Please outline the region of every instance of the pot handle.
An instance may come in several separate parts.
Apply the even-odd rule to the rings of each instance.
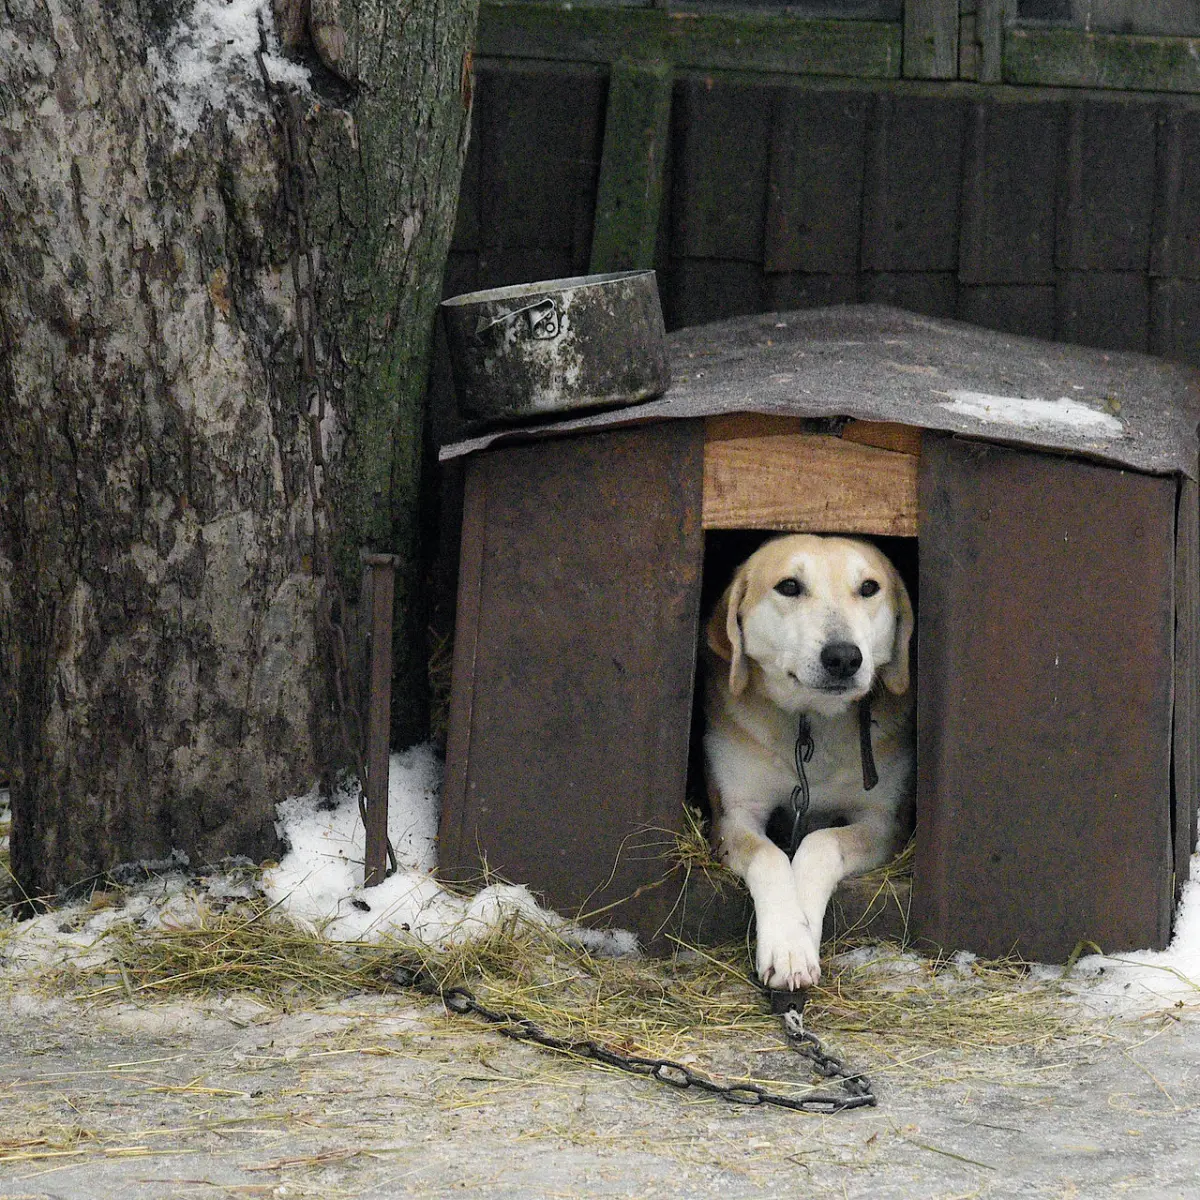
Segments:
[[[483,335],[495,327],[508,322],[523,315],[527,317],[530,337],[535,340],[551,340],[559,335],[561,328],[561,313],[554,297],[545,297],[521,308],[500,315],[487,322],[481,321],[475,331],[477,339],[482,339]]]

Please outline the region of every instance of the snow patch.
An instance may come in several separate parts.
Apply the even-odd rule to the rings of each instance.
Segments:
[[[389,837],[396,853],[398,870],[377,886],[363,888],[365,834],[359,814],[357,781],[351,781],[328,799],[316,791],[280,803],[277,829],[290,848],[278,866],[263,873],[264,893],[283,913],[336,941],[372,940],[385,937],[415,940],[428,945],[447,946],[482,936],[512,917],[548,928],[596,953],[625,954],[637,952],[636,938],[631,933],[584,930],[541,908],[526,887],[496,884],[469,898],[446,891],[433,877],[441,765],[429,745],[391,756],[389,779]]]
[[[196,0],[192,8],[168,31],[162,47],[149,47],[147,57],[181,138],[190,137],[215,112],[225,112],[232,126],[239,129],[267,112],[267,102],[256,59],[263,38],[267,46],[262,57],[269,78],[275,83],[310,91],[311,79],[307,69],[281,55],[270,0]]]
[[[1053,426],[1092,436],[1121,436],[1125,430],[1123,424],[1114,416],[1075,399],[1064,397],[1054,400],[1003,396],[965,390],[935,393],[949,398],[938,405],[958,415],[968,416],[989,423],[1035,428]]]

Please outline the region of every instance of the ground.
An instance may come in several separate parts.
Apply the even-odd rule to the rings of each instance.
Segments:
[[[0,1198],[110,1198],[241,1196],[381,1197],[462,1194],[503,1197],[791,1196],[815,1194],[854,1197],[1191,1197],[1200,1155],[1200,1027],[1190,1015],[1108,1023],[1041,1047],[915,1049],[905,1057],[869,1055],[881,1098],[878,1108],[823,1117],[737,1107],[515,1045],[424,999],[399,994],[352,997],[284,1012],[242,997],[116,1003],[58,998],[17,989],[0,1002]],[[733,1037],[715,1053],[714,1064],[736,1071],[747,1050],[758,1054],[757,1071],[783,1079],[794,1067],[790,1055]]]

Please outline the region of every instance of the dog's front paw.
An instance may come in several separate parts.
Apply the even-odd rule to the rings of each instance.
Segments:
[[[760,922],[757,933],[756,964],[759,978],[767,988],[778,990],[795,990],[815,986],[821,976],[818,943],[807,923],[801,917],[788,921],[769,920]]]

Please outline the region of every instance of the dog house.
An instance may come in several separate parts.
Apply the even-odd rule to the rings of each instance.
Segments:
[[[448,877],[478,877],[481,866],[529,885],[560,911],[634,929],[649,942],[670,926],[682,900],[662,851],[684,820],[706,553],[750,531],[811,531],[887,538],[917,595],[918,795],[910,935],[943,948],[1062,961],[1082,939],[1112,950],[1164,946],[1196,837],[1198,611],[1197,372],[1145,357],[1035,341],[872,305],[746,317],[671,335],[672,389],[662,398],[634,407],[486,434],[445,447],[442,458],[465,458],[465,501],[440,860]]]

